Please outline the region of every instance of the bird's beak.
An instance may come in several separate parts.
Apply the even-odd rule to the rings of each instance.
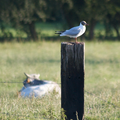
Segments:
[[[90,25],[86,23],[87,27],[88,26]]]

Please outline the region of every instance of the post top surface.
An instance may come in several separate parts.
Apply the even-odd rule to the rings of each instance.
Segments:
[[[84,42],[77,42],[79,43],[71,42],[63,42],[60,44],[64,44],[71,45],[80,44],[84,45]]]

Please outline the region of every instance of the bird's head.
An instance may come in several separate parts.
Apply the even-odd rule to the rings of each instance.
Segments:
[[[87,21],[82,21],[80,24],[84,26],[89,25],[85,22]]]

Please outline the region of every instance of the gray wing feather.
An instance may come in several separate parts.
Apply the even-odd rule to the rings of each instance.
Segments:
[[[78,27],[74,27],[70,29],[65,31],[64,34],[69,35],[77,35],[80,31],[81,29]]]

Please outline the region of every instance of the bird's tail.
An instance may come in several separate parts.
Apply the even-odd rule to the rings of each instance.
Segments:
[[[55,34],[60,34],[64,32],[65,31],[55,31]]]

